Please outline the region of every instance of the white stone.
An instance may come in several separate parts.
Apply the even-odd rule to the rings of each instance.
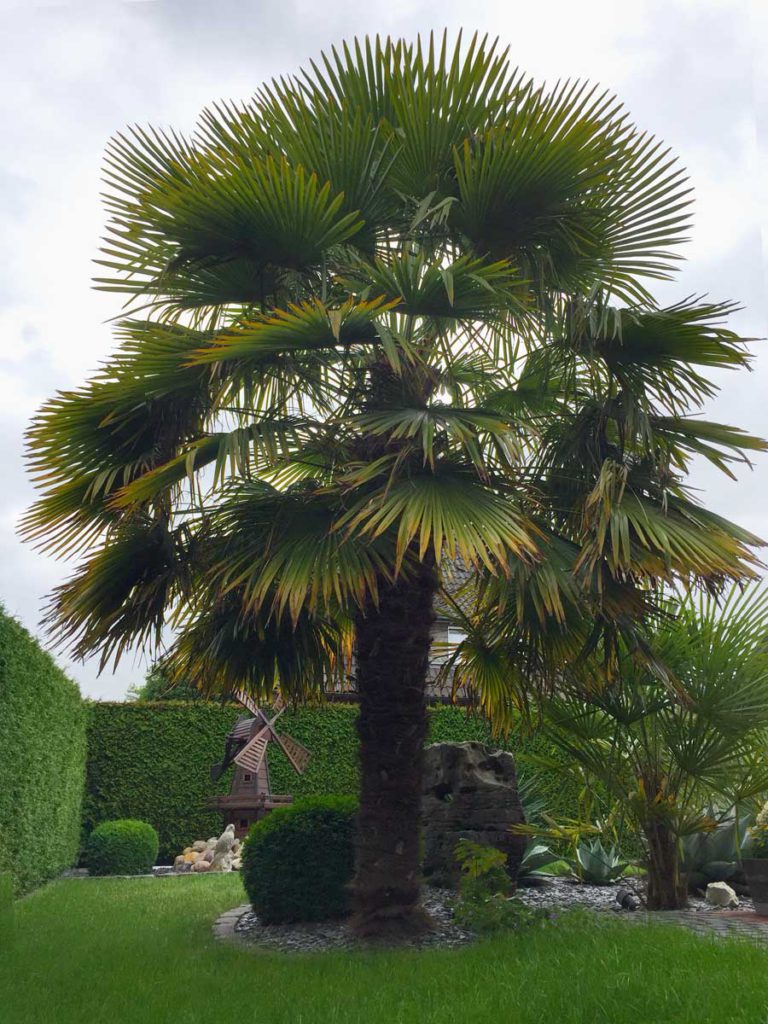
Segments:
[[[707,885],[705,901],[710,905],[725,908],[734,908],[739,906],[739,900],[737,895],[733,889],[725,882],[714,882]]]
[[[202,853],[206,849],[206,845],[205,841],[200,840],[193,842],[192,847],[192,852]]]
[[[194,863],[191,870],[195,873],[207,872],[211,869],[211,865],[208,861],[204,859],[200,859]]]

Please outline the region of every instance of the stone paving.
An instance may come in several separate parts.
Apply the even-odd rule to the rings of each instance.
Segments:
[[[633,920],[644,923],[666,923],[685,927],[701,935],[719,937],[734,937],[743,938],[759,945],[768,945],[768,917],[758,915],[751,911],[725,910],[704,913],[693,910],[680,910],[678,911],[639,912],[629,915],[621,915],[628,920]]]
[[[223,941],[235,943],[239,943],[244,941],[236,929],[237,924],[242,916],[251,911],[250,904],[243,904],[224,913],[215,922],[213,928],[214,938],[219,941]]]

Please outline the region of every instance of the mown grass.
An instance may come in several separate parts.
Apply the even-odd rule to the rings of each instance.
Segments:
[[[4,1024],[190,1024],[217,1021],[268,1024],[477,1024],[495,1021],[512,1024],[762,1024],[768,1023],[768,953],[744,943],[704,939],[670,926],[631,926],[610,918],[564,917],[550,927],[502,937],[457,950],[288,956],[245,951],[213,943],[209,926],[220,912],[244,900],[238,877],[70,880],[53,884],[16,904],[13,931],[5,930],[0,958],[0,1021]]]

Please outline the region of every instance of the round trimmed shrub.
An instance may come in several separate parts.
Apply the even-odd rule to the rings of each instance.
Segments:
[[[140,820],[125,819],[104,822],[96,827],[89,836],[86,849],[86,860],[90,873],[94,875],[136,875],[150,873],[158,855],[159,841],[157,831],[149,824]]]
[[[353,874],[353,836],[357,802],[352,796],[319,796],[302,799],[287,807],[275,809],[251,828],[244,846],[242,861],[243,883],[253,908],[264,923],[323,920],[342,916],[349,912],[350,902],[349,884]]]

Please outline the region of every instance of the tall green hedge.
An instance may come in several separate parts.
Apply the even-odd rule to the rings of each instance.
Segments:
[[[169,861],[193,840],[221,832],[222,820],[217,812],[206,809],[206,799],[228,789],[229,777],[211,784],[208,769],[223,756],[225,736],[242,709],[235,706],[197,702],[191,703],[164,702],[96,703],[89,706],[88,761],[84,822],[86,834],[100,821],[117,818],[138,818],[152,824],[160,834],[160,862]],[[298,778],[282,754],[270,746],[269,759],[273,791],[298,797],[319,794],[355,794],[357,789],[357,739],[355,729],[356,706],[350,705],[327,705],[285,711],[280,727],[307,746],[313,755],[305,774]],[[492,739],[486,722],[455,707],[443,706],[430,709],[430,741],[478,740],[500,745]],[[558,775],[537,770],[536,789],[553,815],[575,816],[577,797],[573,790],[564,789]],[[555,756],[540,737],[534,736],[506,744],[519,755],[522,773],[532,770],[526,766],[526,755]]]
[[[85,713],[78,689],[18,622],[0,610],[0,873],[11,873],[15,895],[23,894],[72,865],[78,852],[85,755]]]
[[[221,816],[205,807],[206,800],[218,792],[226,792],[228,779],[214,786],[209,779],[210,766],[222,758],[226,734],[241,711],[237,707],[204,702],[151,702],[117,703],[100,702],[90,704],[88,710],[88,749],[83,824],[86,835],[103,820],[140,819],[154,826],[160,838],[159,861],[168,862],[194,839],[206,838],[221,831]]]

